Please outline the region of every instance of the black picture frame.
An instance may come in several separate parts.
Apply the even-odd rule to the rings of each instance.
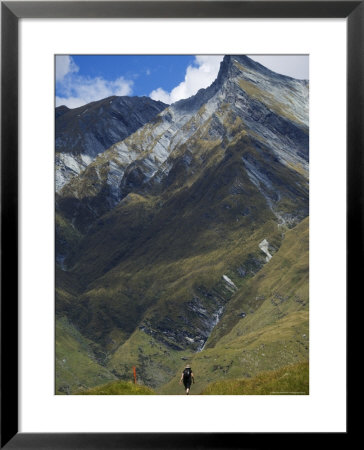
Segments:
[[[238,1],[197,1],[193,2],[175,1],[95,1],[91,2],[71,1],[67,2],[53,1],[1,2],[1,449],[130,449],[149,448],[153,449],[252,448],[270,448],[278,438],[280,447],[286,448],[299,445],[307,445],[312,433],[304,433],[298,438],[296,433],[113,433],[18,433],[18,261],[18,73],[18,20],[24,18],[238,18],[347,18],[347,24],[347,190],[347,301],[355,293],[362,275],[363,263],[358,260],[357,253],[363,250],[363,172],[364,110],[364,1]],[[327,435],[315,433],[315,445],[327,444]],[[348,437],[349,427],[346,433],[337,433],[336,442]]]

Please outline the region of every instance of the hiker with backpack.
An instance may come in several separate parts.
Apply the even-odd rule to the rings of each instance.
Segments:
[[[183,382],[186,392],[187,395],[189,395],[190,388],[191,386],[191,382],[195,383],[194,378],[194,376],[190,365],[186,365],[186,366],[182,374],[179,384],[181,384],[183,380]]]

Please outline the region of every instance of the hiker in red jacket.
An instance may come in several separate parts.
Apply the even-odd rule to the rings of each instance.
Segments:
[[[181,378],[179,384],[181,384],[183,380],[183,382],[186,392],[187,395],[189,395],[190,388],[191,386],[191,382],[195,383],[194,378],[194,376],[190,365],[186,365],[186,366],[183,372],[182,373]]]

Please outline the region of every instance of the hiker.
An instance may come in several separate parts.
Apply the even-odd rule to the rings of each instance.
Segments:
[[[191,386],[191,382],[195,383],[194,378],[194,376],[190,365],[186,365],[184,370],[182,373],[179,383],[180,384],[183,382],[186,392],[187,395],[189,395],[190,388]]]

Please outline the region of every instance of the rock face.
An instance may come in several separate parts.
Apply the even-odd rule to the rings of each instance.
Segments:
[[[126,377],[131,365],[136,365],[145,383],[155,386],[165,383],[175,374],[181,359],[197,353],[201,355],[227,333],[227,312],[235,326],[238,311],[244,311],[244,323],[249,324],[259,300],[243,305],[236,301],[243,286],[253,277],[258,277],[264,267],[271,266],[288,230],[308,216],[308,83],[279,75],[244,56],[225,56],[215,83],[192,97],[169,106],[128,137],[113,144],[59,190],[56,197],[60,267],[57,273],[57,315],[64,316],[105,355],[103,362],[116,377]],[[236,312],[229,313],[230,303],[236,306]],[[158,373],[158,380],[152,380],[151,373]],[[70,112],[65,112],[58,120],[67,117]]]
[[[56,108],[55,114],[56,120],[56,138],[55,142],[56,154],[56,187],[57,191],[73,177],[86,168],[94,159],[98,155],[115,143],[126,138],[158,114],[168,105],[158,102],[146,97],[121,97],[113,96],[74,109],[70,109],[63,105]]]

